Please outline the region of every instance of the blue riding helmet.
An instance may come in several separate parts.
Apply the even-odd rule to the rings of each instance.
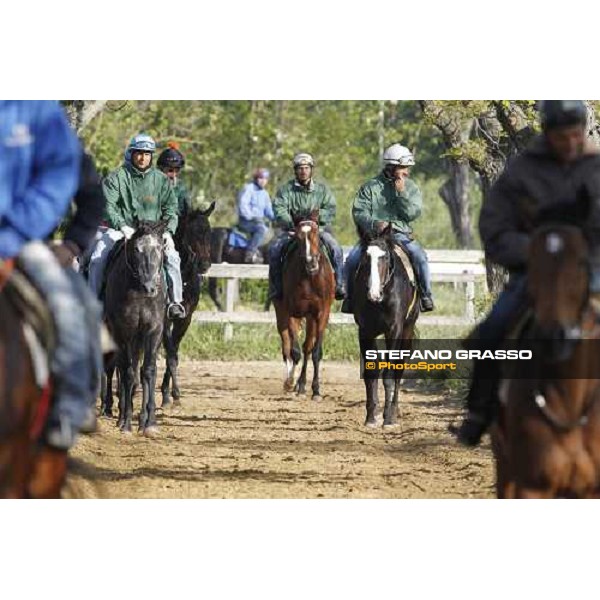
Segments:
[[[153,154],[156,150],[156,144],[154,140],[151,136],[142,133],[135,136],[130,140],[129,145],[125,153],[125,161],[130,163],[132,152],[136,151],[140,151],[149,152]]]

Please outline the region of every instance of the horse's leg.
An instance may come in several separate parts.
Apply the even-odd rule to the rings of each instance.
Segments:
[[[314,317],[310,316],[306,316],[306,332],[303,347],[303,362],[301,372],[295,387],[295,391],[299,394],[305,394],[306,390],[306,379],[308,359],[312,352],[316,344],[317,330],[317,323]]]
[[[315,402],[321,400],[319,372],[321,359],[323,354],[322,347],[324,332],[320,331],[312,351],[313,370],[312,393],[312,398]]]
[[[147,338],[144,349],[144,357],[142,369],[143,409],[140,413],[139,431],[147,435],[152,435],[157,431],[155,410],[156,412],[155,399],[156,369],[157,351],[160,344],[161,336],[156,334]],[[145,417],[142,421],[142,413]]]
[[[166,356],[165,363],[165,370],[161,386],[162,402],[160,407],[165,408],[171,403],[170,392],[171,368],[171,362],[170,358],[172,354],[173,350],[172,334],[173,328],[172,324],[165,318],[163,333],[163,344]]]
[[[113,379],[116,367],[116,356],[106,367],[101,379],[101,405],[100,414],[102,417],[111,418],[113,417],[113,388],[112,390]]]
[[[366,416],[365,425],[369,427],[375,427],[376,425],[377,410],[378,404],[378,378],[372,377],[367,377],[367,373],[363,373],[366,395]],[[363,333],[359,332],[359,343],[361,351],[361,356],[365,356],[366,349],[371,349],[375,347],[375,342],[374,338],[365,338]]]
[[[120,373],[121,385],[121,395],[119,403],[120,407],[123,407],[122,417],[119,424],[121,431],[130,433],[132,429],[133,407],[133,394],[135,383],[135,370],[133,362],[133,353],[129,344],[124,353],[124,357],[121,363]]]
[[[210,298],[211,298],[219,311],[224,312],[224,308],[220,300],[220,296],[218,290],[217,279],[213,277],[208,277],[208,289]]]
[[[320,387],[320,361],[322,360],[323,350],[323,342],[325,330],[329,319],[330,307],[328,307],[323,312],[317,322],[317,328],[315,344],[312,350],[313,368],[312,395],[312,399],[316,401],[321,400]]]
[[[398,399],[399,385],[402,372],[392,369],[386,369],[383,381],[385,393],[385,399],[383,419],[383,427],[391,427],[397,425]],[[403,341],[401,328],[396,327],[392,327],[386,335],[386,345],[388,350],[398,350],[402,348],[404,340]]]
[[[191,308],[186,318],[175,323],[172,334],[172,355],[169,359],[169,364],[172,380],[172,395],[175,406],[181,406],[181,394],[179,385],[178,370],[178,353],[181,342],[191,323],[193,311]]]

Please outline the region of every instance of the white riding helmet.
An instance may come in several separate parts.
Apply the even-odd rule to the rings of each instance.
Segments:
[[[293,166],[296,167],[302,165],[308,165],[314,168],[314,162],[313,158],[310,154],[306,153],[299,153],[294,156],[293,161]]]
[[[385,165],[397,165],[405,167],[415,165],[414,157],[412,153],[408,148],[403,146],[398,143],[395,143],[386,149],[383,155],[383,161]]]

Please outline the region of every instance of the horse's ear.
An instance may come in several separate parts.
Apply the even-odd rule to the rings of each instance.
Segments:
[[[216,200],[213,200],[208,208],[204,211],[200,211],[200,214],[208,218],[212,213],[214,210],[216,206]]]
[[[312,209],[310,213],[310,220],[314,222],[318,223],[319,219],[319,209]]]

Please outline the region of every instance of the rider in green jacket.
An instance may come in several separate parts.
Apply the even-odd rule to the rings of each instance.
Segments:
[[[325,184],[313,181],[313,173],[314,161],[311,155],[306,153],[299,153],[293,159],[295,178],[280,187],[273,201],[273,210],[275,218],[275,224],[283,229],[283,233],[271,245],[269,253],[270,298],[280,298],[282,294],[282,268],[281,259],[284,249],[293,237],[289,234],[294,228],[293,218],[297,215],[307,215],[313,210],[319,210],[320,238],[327,247],[333,259],[336,284],[335,297],[339,300],[345,298],[345,288],[343,274],[343,251],[329,230],[335,218],[336,210],[336,204],[333,194]]]
[[[97,243],[91,256],[89,267],[89,282],[96,295],[100,294],[106,262],[110,251],[118,240],[124,237],[128,239],[134,234],[136,222],[143,220],[155,221],[167,220],[167,231],[163,234],[165,246],[165,259],[168,281],[173,300],[168,306],[167,313],[168,318],[185,318],[185,310],[182,304],[183,288],[180,269],[180,257],[174,246],[173,235],[176,231],[178,220],[176,196],[166,176],[151,166],[153,154],[156,148],[154,140],[149,135],[141,134],[132,139],[125,154],[125,164],[108,175],[103,184],[103,189],[106,200],[106,217],[109,227]]]

